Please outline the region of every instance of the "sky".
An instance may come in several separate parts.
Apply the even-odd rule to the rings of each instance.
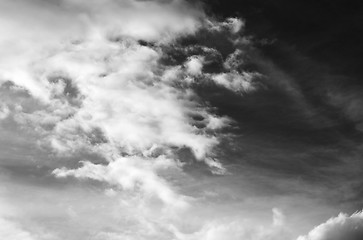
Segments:
[[[249,0],[233,1],[139,0],[0,0],[0,239],[15,240],[302,240],[359,240],[363,238],[363,179],[363,134],[362,35],[362,6],[355,1]]]

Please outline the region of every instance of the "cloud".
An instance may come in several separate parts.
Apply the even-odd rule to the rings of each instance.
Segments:
[[[93,34],[98,34],[97,31],[101,31],[101,34],[105,34],[109,37],[126,36],[138,39],[154,41],[158,41],[162,39],[174,38],[180,35],[190,34],[196,31],[200,25],[200,19],[204,16],[204,12],[192,6],[185,1],[161,1],[110,0],[98,1],[94,0],[88,1],[72,0],[50,1],[35,0],[27,1],[22,0],[20,1],[2,1],[1,5],[3,10],[2,13],[6,16],[13,14],[13,18],[7,18],[1,22],[6,27],[10,26],[21,27],[20,21],[27,20],[26,25],[34,25],[37,27],[21,33],[14,32],[15,29],[3,28],[11,33],[7,38],[11,37],[14,34],[23,34],[26,36],[35,37],[34,33],[39,33],[49,35],[49,31],[57,34],[52,39],[60,36],[56,33],[61,33],[61,36],[68,36],[73,33],[77,33],[77,37],[84,33]],[[31,18],[32,14],[37,14],[37,18]],[[51,28],[55,25],[58,28]]]
[[[233,119],[217,115],[212,107],[202,100],[193,88],[198,85],[214,83],[223,88],[238,93],[245,93],[254,89],[254,73],[247,73],[240,69],[241,55],[233,51],[224,58],[218,46],[193,45],[188,47],[179,42],[180,38],[195,37],[199,38],[203,31],[212,36],[227,36],[227,42],[234,48],[238,47],[234,43],[243,27],[242,21],[234,19],[219,23],[211,21],[212,25],[205,24],[199,17],[205,15],[197,9],[189,11],[190,6],[182,1],[174,1],[163,3],[156,1],[105,1],[100,6],[99,2],[70,1],[50,2],[42,7],[39,0],[29,5],[25,2],[7,3],[25,14],[14,18],[15,23],[7,23],[16,29],[13,41],[20,44],[11,47],[9,40],[0,42],[8,49],[4,56],[8,61],[1,61],[0,72],[3,90],[9,96],[1,95],[4,102],[3,112],[10,110],[6,117],[16,128],[23,129],[36,136],[38,146],[53,158],[57,159],[56,167],[52,172],[58,181],[87,180],[92,183],[99,182],[109,190],[106,196],[116,202],[122,202],[120,208],[108,210],[121,215],[117,220],[112,218],[96,229],[94,223],[75,209],[83,204],[74,204],[71,210],[58,208],[71,213],[67,216],[57,213],[56,217],[62,217],[70,223],[74,217],[82,223],[82,229],[91,226],[86,232],[100,239],[109,238],[120,239],[162,239],[169,236],[181,239],[217,239],[231,231],[237,237],[253,235],[260,236],[265,229],[245,228],[240,221],[207,223],[205,227],[197,225],[192,228],[195,233],[191,235],[184,231],[184,219],[178,219],[197,201],[180,190],[180,183],[175,187],[175,179],[185,177],[182,172],[183,164],[180,160],[179,150],[187,149],[192,153],[186,161],[202,161],[213,175],[226,175],[228,171],[215,152],[216,146],[220,143],[223,129],[233,124]],[[27,21],[30,13],[45,20],[33,23],[38,27],[37,33],[23,29],[19,22]],[[172,64],[163,63],[163,58],[171,59],[179,48],[185,58]],[[64,12],[59,23],[56,17],[50,16],[51,25],[47,23],[48,11],[57,15]],[[218,62],[222,70],[208,71],[214,62]],[[115,221],[123,223],[123,229],[112,228]],[[99,159],[91,159],[84,153],[96,155]],[[17,38],[26,39],[23,43],[16,42]],[[56,31],[51,30],[55,23],[58,27]],[[68,31],[65,24],[74,26]],[[104,221],[102,216],[93,221]],[[136,196],[135,199],[124,195]],[[65,236],[63,232],[57,235]]]
[[[155,171],[161,168],[165,168],[173,165],[172,161],[164,158],[158,158],[152,163],[145,159],[134,157],[130,157],[128,158],[124,157],[115,160],[107,165],[106,166],[93,164],[89,162],[84,162],[82,167],[74,170],[60,169],[53,170],[53,173],[58,177],[63,177],[72,176],[83,179],[91,179],[106,182],[120,188],[124,191],[136,190],[134,189],[139,188],[150,197],[155,196],[168,206],[180,208],[187,207],[187,202],[183,200],[183,198],[174,193],[168,183],[158,176]]]
[[[3,196],[4,189],[0,189],[0,239],[17,240],[55,240],[55,238],[50,234],[44,232],[39,232],[35,233],[35,232],[21,224],[17,217],[18,214],[16,209],[11,204],[4,200]],[[5,179],[2,177],[2,173],[0,170],[0,177],[3,183]]]
[[[174,81],[182,82],[185,76],[194,77],[203,74],[203,56],[192,56],[185,64],[185,69],[181,68],[184,63],[173,69],[159,63],[164,54],[163,47],[142,45],[136,40],[162,41],[164,45],[168,45],[161,33],[177,38],[184,34],[191,34],[201,27],[200,18],[204,13],[198,9],[188,10],[192,7],[182,1],[173,1],[162,3],[155,1],[104,1],[101,5],[97,2],[87,3],[73,0],[49,3],[41,7],[40,2],[35,0],[31,3],[21,1],[1,3],[17,16],[10,22],[1,23],[15,27],[14,33],[23,32],[19,21],[25,21],[30,17],[29,13],[39,15],[40,19],[51,17],[50,24],[46,21],[34,22],[41,33],[28,32],[23,36],[12,36],[27,39],[24,46],[8,51],[15,51],[1,69],[4,82],[9,80],[39,101],[38,107],[28,110],[24,109],[24,103],[12,107],[19,110],[13,112],[15,123],[25,124],[37,130],[43,139],[38,142],[43,147],[49,146],[58,154],[72,154],[79,149],[97,152],[104,148],[104,152],[114,149],[110,152],[120,151],[124,154],[151,155],[150,149],[156,149],[164,154],[174,147],[191,149],[195,157],[214,167],[220,166],[219,162],[208,158],[212,153],[213,147],[219,143],[218,137],[212,132],[231,124],[230,118],[213,115],[207,107],[197,100],[197,96],[191,88],[178,87],[164,76],[167,72],[174,77]],[[238,73],[232,68],[231,72],[204,76],[233,91],[248,91],[251,87],[252,75],[247,73]],[[224,27],[231,30],[232,35],[237,33],[243,25],[241,21],[236,19],[229,19],[223,23],[212,22],[217,29],[205,24],[209,31],[224,31]],[[34,51],[20,55],[16,50],[28,48],[28,43]],[[49,16],[49,12],[53,12],[55,16],[64,12],[67,18],[61,18],[58,23],[56,17]],[[71,20],[75,22],[76,28],[67,30],[65,23]],[[50,25],[54,23],[61,24],[55,35]],[[203,116],[203,120],[194,121],[196,115]],[[142,33],[144,28],[156,33]],[[7,39],[1,42],[7,46],[11,39]],[[134,34],[129,28],[142,31]],[[194,28],[188,25],[192,20]],[[153,17],[159,21],[153,22]],[[175,18],[176,24],[170,18]],[[153,16],[146,19],[149,14]]]
[[[297,240],[342,240],[340,239],[349,240],[357,240],[363,238],[363,212],[357,212],[350,216],[346,214],[341,213],[336,217],[334,217],[316,227],[307,234],[308,235],[298,237]]]
[[[221,22],[210,21],[209,23],[212,30],[219,31],[227,30],[231,32],[232,34],[236,34],[240,32],[243,28],[244,27],[244,23],[241,19],[237,18],[234,18],[230,17],[232,18],[227,18],[225,21]]]
[[[186,34],[191,34],[197,30],[201,24],[201,19],[203,12],[190,6],[185,1],[171,1],[163,3],[156,1],[136,1],[132,0],[122,1],[115,0],[97,1],[83,1],[73,0],[51,1],[34,0],[28,1],[6,1],[0,3],[0,13],[3,17],[0,21],[2,32],[0,39],[0,79],[13,81],[18,85],[23,86],[28,89],[39,98],[46,99],[48,95],[48,91],[42,83],[34,80],[36,74],[31,66],[37,60],[46,58],[60,49],[56,49],[65,42],[77,42],[91,39],[106,38],[116,41],[120,38],[132,38],[136,40],[141,39],[151,41],[169,41]]]
[[[73,177],[100,181],[119,187],[121,191],[140,191],[147,196],[158,199],[167,206],[185,206],[186,202],[171,185],[158,175],[158,165],[160,158],[173,159],[167,168],[180,167],[175,149],[189,148],[197,160],[205,162],[214,174],[225,174],[226,170],[218,159],[214,158],[213,148],[219,143],[218,130],[228,126],[231,122],[230,118],[217,116],[211,112],[208,106],[199,100],[196,94],[190,86],[184,87],[176,84],[184,81],[183,77],[176,77],[173,82],[165,79],[165,73],[172,69],[159,62],[164,53],[161,45],[149,46],[137,41],[139,37],[121,33],[118,37],[110,37],[108,28],[99,27],[103,30],[95,35],[86,25],[86,32],[76,32],[82,36],[76,41],[59,36],[60,43],[56,42],[46,45],[39,43],[43,50],[38,53],[32,52],[23,57],[28,60],[19,65],[15,63],[16,55],[13,62],[8,62],[13,68],[5,69],[3,86],[11,84],[7,89],[8,99],[4,99],[11,109],[10,118],[19,127],[27,129],[38,135],[38,145],[44,150],[52,153],[59,158],[76,156],[80,152],[88,152],[98,154],[105,162],[101,164],[96,164],[89,161],[83,161],[83,166],[73,169],[60,167],[52,172],[59,177]],[[202,59],[196,56],[189,58],[189,62],[182,63],[178,66],[181,76],[191,76],[202,75]],[[59,14],[59,8],[78,5],[66,13],[71,14],[79,8],[89,8],[82,3],[71,2],[65,5],[61,1],[60,6],[51,4],[45,8]],[[133,8],[137,5],[142,9],[157,2],[130,2],[124,6],[131,12],[140,10]],[[44,37],[53,31],[39,23],[44,29]],[[21,100],[20,94],[25,94],[26,101]],[[117,2],[105,1],[113,6]],[[178,33],[174,33],[173,37],[179,37]],[[40,11],[35,8],[29,11]],[[28,38],[30,43],[34,39]]]
[[[203,63],[203,59],[201,58],[196,57],[192,57],[186,62],[186,66],[187,72],[188,73],[194,76],[197,75],[201,74],[202,72]]]
[[[1,1],[0,13],[5,13],[0,21],[6,36],[0,37],[0,84],[1,98],[0,113],[1,121],[24,135],[31,135],[40,148],[48,154],[46,158],[34,160],[38,166],[58,166],[52,173],[59,178],[71,177],[96,181],[113,187],[118,198],[113,201],[120,202],[119,192],[139,196],[137,200],[126,198],[125,208],[121,210],[125,228],[144,231],[146,236],[153,236],[153,229],[165,224],[165,220],[175,215],[174,211],[188,207],[189,201],[159,172],[181,168],[175,149],[190,148],[196,159],[210,164],[213,169],[220,167],[210,156],[219,140],[213,130],[229,125],[227,121],[211,113],[206,105],[200,102],[192,89],[179,87],[161,79],[167,68],[158,62],[163,54],[159,44],[165,44],[185,34],[192,34],[199,26],[199,16],[203,14],[182,1],[162,3],[155,1],[106,1],[101,2],[69,1],[47,2],[35,1]],[[21,222],[28,226],[48,225],[40,217],[30,221],[31,216],[39,216],[46,210],[56,222],[70,222],[69,216],[55,212],[52,206],[37,208],[37,214],[24,214],[26,220],[11,222],[1,220],[3,239],[44,239],[21,228]],[[193,118],[197,113],[204,116],[204,127],[196,128]],[[93,226],[87,217],[81,217],[82,227]],[[96,155],[99,159],[86,161],[84,153]],[[157,42],[156,46],[144,46],[139,40]],[[50,229],[58,235],[65,236],[67,231]],[[21,158],[27,164],[34,164],[27,158]],[[105,227],[113,226],[112,221],[120,221],[113,219]],[[75,164],[70,164],[69,159],[74,159]],[[56,164],[48,159],[57,159]],[[130,212],[125,216],[125,209]],[[18,209],[23,205],[18,203]],[[152,211],[158,211],[159,216]]]
[[[2,239],[15,240],[33,240],[38,239],[29,232],[22,229],[16,224],[8,220],[0,218],[0,236]]]
[[[4,119],[8,117],[10,113],[10,111],[8,107],[6,107],[8,106],[2,103],[0,106],[0,119]]]
[[[230,73],[226,73],[216,74],[212,76],[212,80],[218,85],[222,86],[232,91],[243,93],[244,92],[250,92],[256,90],[256,89],[252,82],[255,77],[256,74],[250,73],[245,72],[240,74],[236,72],[232,72]]]
[[[281,212],[281,211],[275,208],[273,211],[273,224],[269,226],[260,226],[252,224],[246,220],[234,219],[236,220],[230,220],[225,222],[221,220],[220,221],[210,222],[204,225],[202,229],[192,234],[184,234],[176,232],[177,239],[184,240],[195,240],[199,239],[208,240],[222,240],[226,239],[233,240],[238,240],[242,239],[247,240],[277,240],[290,239],[289,231],[285,229],[284,222],[280,220],[285,217]]]
[[[192,149],[198,159],[204,158],[211,147],[219,141],[212,136],[208,136],[191,125],[189,115],[196,111],[200,111],[201,106],[193,102],[194,93],[190,90],[177,89],[166,82],[160,82],[157,72],[163,70],[157,63],[160,54],[157,50],[137,44],[134,40],[125,40],[118,43],[114,43],[107,40],[92,40],[79,45],[67,45],[60,49],[50,57],[37,61],[32,64],[33,75],[32,80],[37,87],[22,85],[23,79],[13,81],[27,90],[36,98],[42,101],[47,107],[31,113],[17,115],[20,122],[29,121],[35,124],[55,124],[53,134],[47,139],[57,145],[57,149],[66,151],[70,145],[82,145],[82,139],[76,143],[72,140],[76,133],[85,132],[90,134],[99,128],[105,135],[105,142],[115,142],[126,152],[143,152],[155,145],[162,146],[186,146]],[[207,110],[202,110],[208,116]],[[210,119],[216,119],[215,115]]]
[[[5,34],[0,39],[0,79],[2,104],[0,108],[1,119],[16,129],[32,136],[39,148],[48,154],[42,161],[56,159],[58,163],[43,163],[37,159],[37,166],[50,165],[57,181],[90,180],[90,185],[97,182],[109,189],[104,196],[122,205],[117,211],[106,209],[121,215],[115,219],[110,217],[96,231],[100,238],[119,238],[123,236],[134,239],[138,236],[146,239],[173,236],[182,239],[220,239],[233,230],[235,239],[242,236],[266,236],[271,229],[245,228],[239,220],[228,222],[212,222],[196,230],[199,226],[193,228],[194,234],[190,235],[172,221],[179,217],[180,212],[188,210],[195,200],[175,186],[176,178],[184,178],[180,151],[186,149],[191,152],[188,161],[200,161],[214,174],[222,175],[229,173],[215,151],[223,136],[223,129],[232,125],[234,121],[226,116],[219,116],[213,107],[198,96],[195,86],[213,83],[237,94],[256,90],[253,81],[257,74],[241,70],[241,54],[231,50],[241,45],[239,35],[243,28],[243,20],[229,19],[223,22],[207,19],[201,9],[193,8],[186,1],[118,1],[114,0],[94,1],[65,0],[61,1],[22,0],[17,1],[3,1],[0,5],[5,17],[0,22]],[[67,216],[50,211],[49,215],[54,215],[72,223],[72,219],[79,219],[87,233],[94,234],[92,227],[98,225],[93,223],[89,212],[81,217],[76,207],[98,205],[97,199],[87,205],[81,197],[78,203],[70,207],[58,206],[57,211],[61,212],[66,209]],[[221,45],[206,44],[203,40],[187,47],[183,41],[188,38],[204,39],[203,34],[217,39],[221,37],[225,40]],[[273,229],[283,226],[282,215],[276,209]],[[123,222],[125,229],[109,228],[115,222]],[[48,211],[38,208],[38,212],[47,212],[44,218],[48,220]],[[27,237],[31,237],[20,228],[19,232]],[[215,63],[219,64],[217,68],[210,72]],[[98,200],[107,205],[107,200]],[[182,57],[177,56],[180,50]],[[88,155],[97,156],[91,159]]]
[[[174,160],[168,167],[181,167],[176,150],[186,148],[190,149],[195,159],[203,162],[210,167],[212,173],[223,174],[227,172],[220,161],[214,157],[214,148],[219,142],[218,131],[231,124],[231,119],[213,113],[207,104],[199,100],[191,85],[182,86],[185,77],[203,77],[203,56],[190,56],[187,61],[172,67],[162,64],[160,59],[165,55],[164,46],[173,46],[174,39],[193,34],[201,27],[211,27],[203,24],[200,18],[204,13],[198,9],[191,9],[190,5],[183,1],[160,2],[156,1],[115,1],[107,0],[101,3],[97,1],[88,2],[71,0],[67,1],[52,2],[42,5],[42,1],[34,0],[30,2],[22,1],[15,2],[5,1],[0,4],[15,16],[6,21],[0,21],[9,31],[9,35],[1,39],[0,43],[6,50],[0,63],[0,73],[2,85],[9,96],[3,98],[5,104],[1,108],[2,115],[16,127],[25,128],[38,138],[37,144],[45,151],[49,152],[58,158],[69,158],[83,152],[96,154],[105,161],[103,166],[85,160],[83,166],[77,169],[69,169],[61,167],[54,171],[55,175],[61,177],[73,176],[77,178],[98,180],[129,190],[137,190],[160,199],[165,205],[181,205],[185,204],[175,190],[163,178],[158,176],[156,166],[160,157]],[[213,24],[222,30],[209,29],[206,31],[230,31],[233,35],[241,27],[238,20]],[[35,32],[22,27],[21,22],[26,22],[37,27]],[[165,77],[168,72],[173,76],[173,81]],[[37,14],[39,20],[30,17]],[[66,25],[72,23],[72,28],[68,29]],[[229,84],[221,84],[229,88]],[[10,34],[13,27],[14,35]],[[148,45],[148,41],[155,42]]]

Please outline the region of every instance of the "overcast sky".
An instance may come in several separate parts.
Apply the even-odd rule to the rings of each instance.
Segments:
[[[0,0],[0,238],[10,240],[282,240],[358,240],[363,238],[363,178],[363,84],[362,7],[354,1],[246,0],[235,1],[135,0]]]

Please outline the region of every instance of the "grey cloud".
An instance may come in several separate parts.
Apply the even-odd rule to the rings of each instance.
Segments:
[[[363,238],[363,216],[362,212],[357,212],[350,216],[342,213],[337,216],[330,219],[311,230],[307,235],[298,237],[297,240],[343,240],[341,239],[348,240],[358,240]]]

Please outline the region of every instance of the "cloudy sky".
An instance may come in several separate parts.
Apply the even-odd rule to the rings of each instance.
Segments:
[[[209,1],[157,0],[0,0],[0,238],[10,240],[356,240],[363,239],[363,83],[363,37],[363,7],[355,1],[251,0]]]

